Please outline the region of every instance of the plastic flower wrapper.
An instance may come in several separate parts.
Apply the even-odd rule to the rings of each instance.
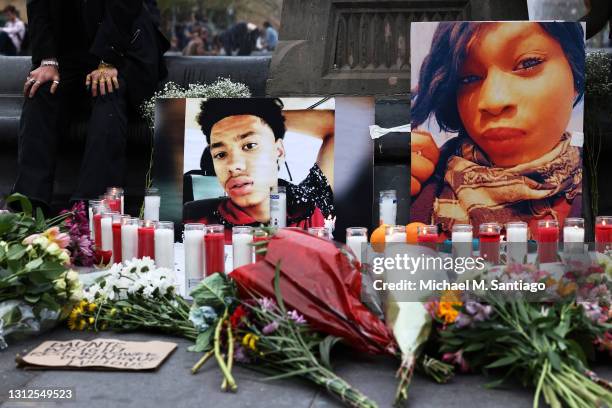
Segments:
[[[408,391],[412,376],[423,347],[429,338],[432,326],[431,317],[423,302],[409,298],[404,292],[390,290],[385,293],[384,300],[385,319],[386,323],[392,331],[401,352],[401,366],[397,374],[399,381],[395,397],[395,403],[405,401],[408,397]],[[403,270],[387,269],[383,274],[385,282],[399,282],[410,274],[410,281],[415,282],[431,280],[441,281],[448,280],[447,273],[442,270],[422,269],[414,271],[414,273]],[[402,244],[386,245],[384,254],[386,258],[393,258],[397,255],[419,258],[423,255],[427,257],[438,257],[436,253],[428,248],[418,246]],[[439,382],[446,382],[452,375],[452,368],[445,364],[425,356],[425,364],[421,363],[421,368]],[[423,291],[417,296],[424,300],[430,297],[432,293]]]
[[[14,341],[24,338],[28,336],[37,335],[55,326],[59,319],[59,311],[46,309],[40,310],[36,315],[31,305],[24,301],[16,300],[11,300],[0,302],[0,351],[8,347],[8,340]]]
[[[274,277],[276,265],[280,265],[280,289],[288,309],[293,309],[300,313],[314,330],[341,338],[348,344],[358,350],[374,354],[395,354],[396,346],[392,334],[382,321],[371,312],[361,301],[361,274],[354,263],[331,241],[293,230],[278,230],[267,243],[265,258],[256,263],[243,266],[231,272],[230,277],[236,282],[242,298],[256,294],[260,297],[274,298]]]

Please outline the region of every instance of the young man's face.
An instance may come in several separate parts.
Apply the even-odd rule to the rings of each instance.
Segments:
[[[281,138],[276,141],[272,130],[260,117],[249,115],[237,115],[224,118],[211,128],[210,143],[211,153],[217,177],[221,185],[235,204],[244,208],[268,204],[270,188],[277,185],[278,177],[278,162],[285,156]]]

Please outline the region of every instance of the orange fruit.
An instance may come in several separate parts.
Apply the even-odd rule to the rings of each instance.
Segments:
[[[414,223],[407,224],[406,227],[406,242],[410,244],[417,244],[417,231],[418,227],[422,227],[427,225],[426,224],[419,222],[412,222]]]
[[[386,230],[387,224],[383,224],[378,227],[374,229],[370,237],[370,242],[375,252],[384,252],[386,239]]]

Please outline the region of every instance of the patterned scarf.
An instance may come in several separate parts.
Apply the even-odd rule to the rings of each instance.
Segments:
[[[483,152],[468,137],[459,145],[456,153],[449,157],[444,179],[445,183],[439,196],[434,203],[433,224],[442,224],[443,231],[450,231],[455,223],[472,223],[475,229],[482,223],[495,221],[503,225],[507,222],[521,220],[529,223],[530,219],[551,215],[556,220],[557,216],[552,207],[554,200],[564,195],[566,199],[571,201],[582,192],[582,165],[580,148],[571,145],[571,134],[565,133],[560,142],[552,151],[533,161],[508,168],[494,167]]]

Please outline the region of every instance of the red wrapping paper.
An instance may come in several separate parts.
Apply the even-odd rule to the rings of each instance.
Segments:
[[[333,242],[294,230],[280,230],[270,240],[265,258],[261,261],[235,269],[230,275],[235,281],[242,296],[250,297],[254,295],[275,298],[274,289],[275,265],[280,262],[280,285],[282,297],[288,310],[294,309],[303,315],[313,329],[328,334],[343,338],[345,342],[358,350],[373,354],[395,353],[394,337],[383,322],[366,308],[360,300],[361,286],[361,273],[337,247]]]

